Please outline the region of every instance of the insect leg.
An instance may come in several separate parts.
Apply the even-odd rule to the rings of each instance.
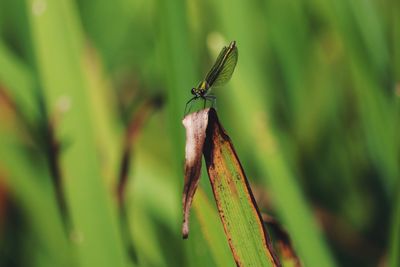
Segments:
[[[213,109],[215,105],[216,107],[216,96],[212,95],[207,95],[206,98],[207,100],[211,101],[211,106]]]
[[[193,100],[197,99],[199,97],[195,96],[193,97],[189,100],[187,102],[185,106],[184,115],[184,116],[190,111],[191,107],[191,105],[189,107],[189,109],[187,109],[188,105],[190,104],[194,101]]]

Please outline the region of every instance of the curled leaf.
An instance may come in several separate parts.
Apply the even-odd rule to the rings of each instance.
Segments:
[[[199,182],[201,167],[201,159],[202,153],[208,121],[208,109],[206,109],[201,111],[187,115],[183,120],[183,124],[186,129],[186,137],[185,160],[185,176],[184,180],[183,203],[183,210],[184,214],[182,230],[182,234],[184,238],[188,238],[189,228],[189,217],[190,209],[193,199],[196,190]]]
[[[199,181],[201,166],[201,154],[203,153],[217,206],[227,239],[235,260],[238,266],[281,266],[280,262],[274,251],[268,234],[264,226],[245,174],[229,137],[221,125],[214,109],[206,109],[186,116],[183,122],[187,133],[185,173],[185,185],[183,197],[184,207],[184,214],[183,235],[187,238],[189,211],[191,202]]]

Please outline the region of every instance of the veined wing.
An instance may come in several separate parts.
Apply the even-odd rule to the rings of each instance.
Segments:
[[[221,51],[216,61],[211,69],[207,75],[205,79],[209,86],[217,87],[223,85],[229,81],[232,75],[236,65],[238,58],[238,50],[235,41],[232,41],[228,47],[224,47]]]

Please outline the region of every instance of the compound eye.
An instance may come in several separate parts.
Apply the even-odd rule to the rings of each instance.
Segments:
[[[192,88],[191,91],[192,94],[195,95],[196,95],[195,88]]]

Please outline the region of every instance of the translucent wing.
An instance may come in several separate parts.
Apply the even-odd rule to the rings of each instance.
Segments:
[[[228,47],[224,47],[220,53],[214,65],[210,71],[207,75],[205,79],[209,86],[216,87],[221,86],[228,82],[232,75],[236,65],[238,58],[238,50],[234,41]]]
[[[208,73],[205,79],[209,85],[214,82],[218,74],[222,64],[223,64],[224,58],[226,56],[228,49],[229,48],[225,46],[221,51],[216,60],[213,66],[209,72]]]

